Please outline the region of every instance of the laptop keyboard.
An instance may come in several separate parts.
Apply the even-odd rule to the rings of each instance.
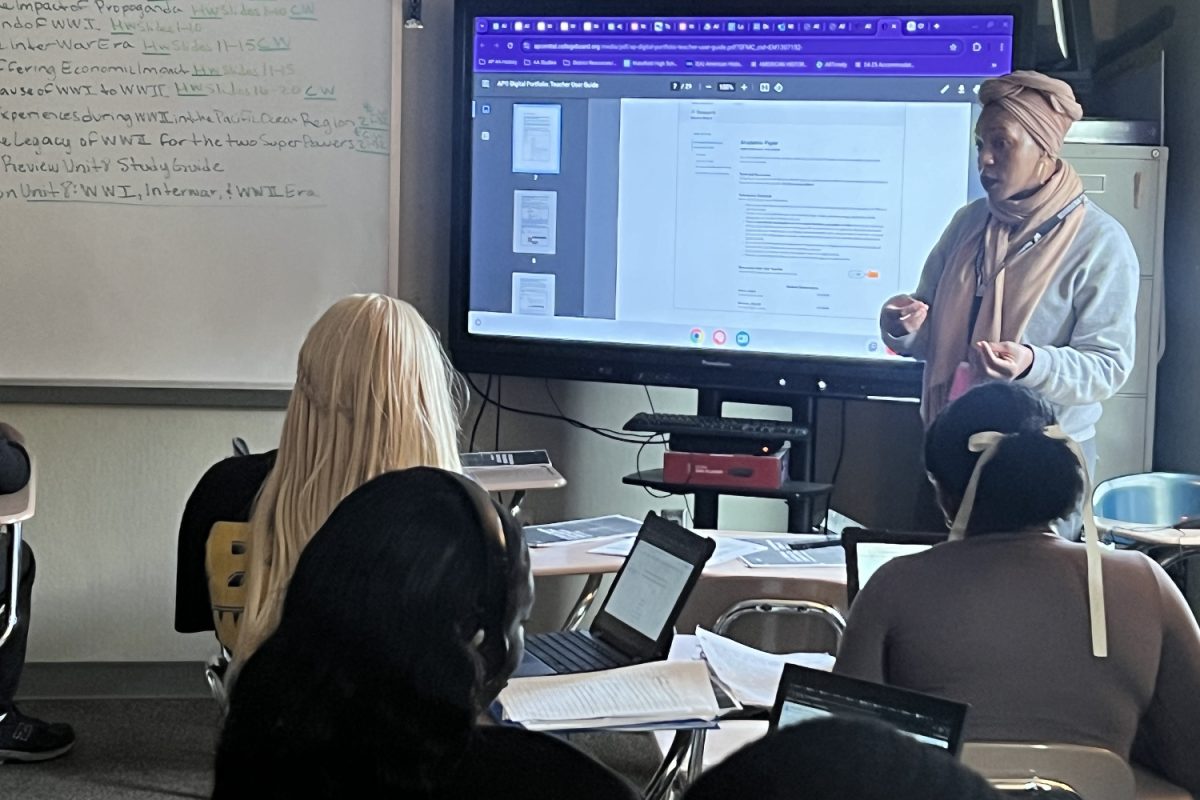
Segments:
[[[540,634],[529,639],[526,644],[527,651],[539,658],[561,675],[600,670],[629,665],[630,659],[606,644],[582,632],[559,631]]]

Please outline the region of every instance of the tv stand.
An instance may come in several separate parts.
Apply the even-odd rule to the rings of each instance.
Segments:
[[[637,485],[674,494],[694,494],[693,525],[699,528],[718,529],[718,508],[720,495],[743,496],[782,499],[788,503],[788,531],[795,533],[812,532],[816,526],[815,511],[821,498],[828,498],[834,487],[830,484],[813,482],[815,470],[815,437],[817,410],[815,397],[790,395],[784,403],[784,395],[748,395],[713,389],[703,389],[698,392],[697,414],[704,416],[721,416],[724,403],[736,402],[789,407],[791,411],[791,421],[807,428],[811,435],[801,440],[792,440],[788,479],[777,489],[770,490],[748,487],[697,486],[693,484],[664,482],[662,469],[640,471],[623,477],[623,483]]]

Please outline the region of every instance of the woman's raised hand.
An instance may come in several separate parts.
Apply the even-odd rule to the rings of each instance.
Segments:
[[[1034,352],[1030,347],[1011,341],[991,342],[982,341],[974,343],[978,364],[989,378],[1001,380],[1017,380],[1028,372],[1034,362]]]
[[[884,331],[890,335],[897,338],[909,335],[918,331],[928,318],[929,305],[906,294],[894,296],[887,301],[884,306],[881,320]]]

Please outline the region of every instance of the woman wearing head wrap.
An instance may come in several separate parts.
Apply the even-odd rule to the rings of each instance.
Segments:
[[[1138,762],[1200,797],[1200,761],[1195,754],[1200,735],[1200,630],[1182,594],[1160,566],[1139,552],[1098,548],[1090,519],[1087,547],[1050,534],[1050,522],[1077,503],[1086,489],[1081,450],[1054,425],[1054,414],[1043,399],[1017,384],[994,382],[971,390],[949,406],[926,432],[925,461],[943,510],[954,522],[950,541],[918,554],[892,559],[877,570],[855,598],[834,672],[970,703],[965,735],[968,740],[1060,743],[1101,747]]]
[[[1139,273],[1136,255],[1126,232],[1111,216],[1086,200],[1079,175],[1059,156],[1067,131],[1083,112],[1066,83],[1032,72],[1019,72],[983,83],[979,95],[984,107],[975,129],[980,177],[987,196],[960,209],[927,259],[916,292],[891,298],[880,313],[883,338],[894,351],[926,361],[921,412],[927,426],[951,400],[973,385],[989,380],[1019,381],[1053,403],[1065,432],[1083,444],[1091,472],[1095,463],[1094,434],[1102,402],[1117,391],[1131,371],[1134,353],[1135,310]]]

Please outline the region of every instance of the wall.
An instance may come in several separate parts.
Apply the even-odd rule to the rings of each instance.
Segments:
[[[1200,419],[1194,411],[1200,386],[1200,352],[1192,344],[1200,339],[1200,319],[1195,310],[1195,298],[1200,297],[1200,230],[1195,221],[1200,218],[1200,152],[1195,145],[1200,139],[1200,86],[1194,78],[1200,73],[1200,49],[1195,46],[1194,34],[1200,27],[1200,3],[1189,0],[1171,2],[1135,0],[1093,0],[1093,10],[1099,20],[1117,31],[1139,22],[1162,6],[1175,6],[1176,18],[1173,28],[1162,37],[1161,45],[1166,55],[1166,113],[1165,142],[1171,148],[1168,179],[1165,245],[1166,352],[1159,368],[1155,455],[1155,469],[1200,473]]]
[[[1098,42],[1112,38],[1118,30],[1119,9],[1118,3],[1113,0],[1091,0],[1091,9],[1093,17],[1093,28]]]
[[[38,567],[28,658],[32,661],[140,660],[200,660],[214,652],[211,635],[177,635],[173,630],[176,535],[184,501],[208,465],[231,453],[231,437],[242,436],[255,450],[268,449],[277,442],[283,412],[132,407],[3,405],[0,416],[23,432],[38,461],[38,511],[24,531],[35,549]]]
[[[1171,148],[1168,184],[1165,248],[1166,352],[1159,369],[1158,415],[1155,458],[1155,469],[1200,473],[1200,418],[1195,414],[1196,398],[1200,392],[1200,352],[1193,344],[1200,340],[1200,317],[1196,312],[1195,298],[1200,297],[1200,218],[1200,148],[1200,84],[1195,80],[1200,71],[1200,48],[1195,47],[1195,33],[1200,27],[1200,4],[1190,1],[1173,3],[1177,12],[1175,24],[1163,40],[1166,53],[1166,144]],[[1120,24],[1135,22],[1163,3],[1119,2]]]

